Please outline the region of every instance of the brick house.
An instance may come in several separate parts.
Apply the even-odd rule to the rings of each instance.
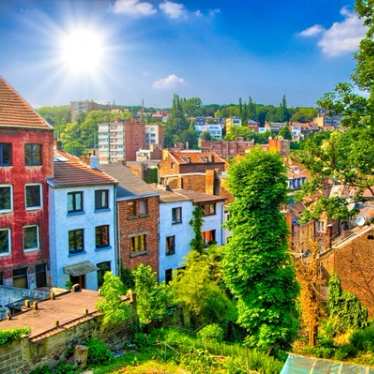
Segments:
[[[49,240],[48,227],[48,207],[47,178],[53,176],[53,130],[10,85],[0,78],[0,284],[24,288],[44,287],[49,284],[48,275]]]
[[[374,224],[361,226],[356,227],[344,236],[340,236],[333,241],[331,248],[322,255],[321,260],[324,269],[330,274],[337,274],[341,281],[343,289],[351,292],[357,296],[360,300],[368,309],[370,318],[374,316]]]
[[[199,142],[201,148],[206,152],[214,152],[219,155],[222,159],[228,160],[238,155],[245,155],[246,152],[251,149],[255,146],[254,142],[241,139],[237,140],[230,141],[226,140],[208,140],[200,139]]]
[[[102,165],[101,169],[119,181],[116,198],[117,202],[118,219],[119,255],[121,263],[124,268],[132,269],[141,264],[150,265],[155,272],[158,272],[159,263],[158,252],[159,201],[159,194],[157,190],[150,185],[145,183],[142,179],[132,174],[129,168],[121,164]]]
[[[182,150],[178,151],[174,150],[165,150],[162,159],[159,164],[159,177],[162,184],[163,179],[169,176],[173,175],[191,173],[204,173],[208,170],[216,170],[217,172],[221,172],[225,171],[227,165],[226,161],[215,153],[210,151],[190,150]]]

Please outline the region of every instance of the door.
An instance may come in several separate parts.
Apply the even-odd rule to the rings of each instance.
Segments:
[[[84,289],[86,284],[85,274],[80,276],[70,276],[70,280],[73,285],[75,284],[79,284],[81,289]]]

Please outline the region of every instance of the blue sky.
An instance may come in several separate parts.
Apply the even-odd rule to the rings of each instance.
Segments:
[[[218,0],[190,1],[144,0],[88,1],[74,0],[1,0],[0,5],[0,74],[6,79],[35,106],[64,104],[72,100],[93,99],[103,102],[114,101],[121,104],[140,104],[143,98],[146,106],[169,106],[173,93],[201,97],[205,103],[229,103],[252,96],[256,102],[278,104],[285,93],[291,105],[311,105],[338,82],[348,80],[354,66],[353,54],[365,30],[353,10],[353,0]],[[86,30],[100,40],[101,58],[88,60],[98,62],[82,70],[67,69],[61,61],[61,41],[66,34],[77,29]]]

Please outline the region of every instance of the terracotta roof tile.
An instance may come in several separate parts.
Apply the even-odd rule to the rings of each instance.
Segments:
[[[217,195],[213,195],[201,192],[199,192],[191,190],[179,189],[175,189],[174,192],[187,198],[192,200],[195,203],[213,202],[217,202],[226,200],[226,198],[222,196]]]
[[[39,116],[32,108],[18,93],[15,89],[8,84],[4,79],[0,77],[0,127],[18,127],[25,128],[48,129],[53,129],[41,116]]]
[[[54,170],[54,177],[49,180],[49,183],[54,187],[86,186],[89,185],[100,185],[113,184],[117,183],[117,180],[99,169],[94,169],[80,160],[79,158],[63,151],[55,151]]]
[[[225,160],[221,158],[218,154],[212,151],[191,151],[184,150],[180,151],[169,151],[171,155],[175,158],[177,162],[182,164],[197,163],[213,163],[211,162],[220,163],[225,163]]]

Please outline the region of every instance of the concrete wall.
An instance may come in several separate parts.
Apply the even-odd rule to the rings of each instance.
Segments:
[[[114,187],[109,185],[104,186],[80,187],[54,189],[50,188],[50,200],[51,208],[49,216],[51,236],[50,249],[50,262],[52,281],[52,285],[64,288],[69,277],[64,272],[64,267],[86,261],[90,261],[95,264],[106,261],[110,261],[112,272],[117,273],[116,252],[116,237],[115,233],[116,219],[116,206],[114,203]],[[69,254],[68,239],[68,231],[75,229],[84,229],[84,234],[85,248],[84,252],[76,254]],[[67,214],[67,193],[74,191],[83,191],[84,199],[84,213]],[[110,225],[110,246],[106,248],[96,249],[95,242],[95,227],[102,225]],[[95,191],[101,189],[109,189],[109,209],[101,211],[95,211]],[[86,275],[86,288],[91,289],[97,289],[97,272],[91,272]]]

